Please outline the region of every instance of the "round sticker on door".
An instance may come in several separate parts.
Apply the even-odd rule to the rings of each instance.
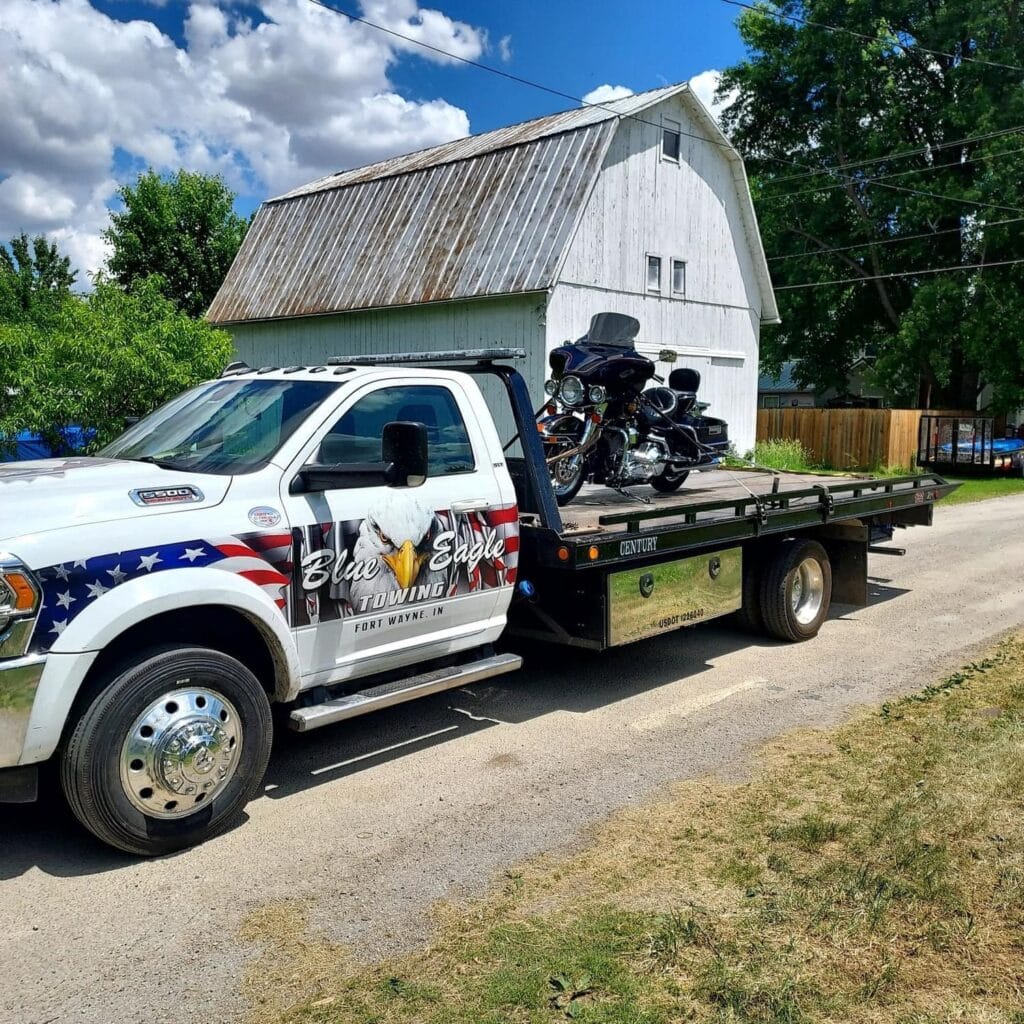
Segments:
[[[265,528],[273,527],[279,524],[281,520],[281,515],[276,509],[266,506],[252,508],[248,513],[248,517],[255,526]]]

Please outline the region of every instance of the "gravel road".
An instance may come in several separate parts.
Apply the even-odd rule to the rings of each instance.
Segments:
[[[271,764],[264,796],[249,806],[247,822],[202,848],[158,861],[134,861],[107,851],[78,830],[55,798],[31,807],[0,807],[0,1021],[13,1024],[224,1021],[246,1010],[237,985],[253,950],[236,939],[240,920],[267,901],[298,895],[311,901],[313,926],[371,956],[422,941],[428,928],[424,913],[435,900],[477,893],[503,868],[536,852],[572,845],[585,827],[619,807],[650,798],[668,781],[713,771],[736,774],[758,742],[797,725],[836,723],[853,707],[915,689],[1024,620],[1024,496],[936,510],[936,527],[900,532],[906,558],[872,556],[872,603],[862,610],[839,606],[815,643],[791,646],[750,639],[710,624],[601,656],[571,654],[497,681],[427,699],[308,735],[281,737]]]

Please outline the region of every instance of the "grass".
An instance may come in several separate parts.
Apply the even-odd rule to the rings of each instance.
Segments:
[[[837,730],[793,734],[764,751],[752,781],[736,786],[710,780],[680,784],[663,801],[623,812],[596,831],[584,849],[568,857],[543,857],[507,874],[491,894],[467,906],[442,906],[430,947],[381,963],[362,965],[310,928],[305,903],[272,904],[251,916],[242,933],[257,955],[247,979],[252,1024],[462,1024],[576,1021],[658,1024],[678,1021],[783,1024],[819,1021],[907,1024],[1022,1024],[1024,1020],[1024,634],[1000,644],[989,656],[905,699],[893,701]]]
[[[758,441],[752,451],[747,453],[744,459],[734,458],[728,461],[731,468],[742,468],[752,462],[760,467],[779,471],[820,475],[869,475],[876,477],[907,475],[911,470],[903,466],[881,466],[866,470],[841,469],[815,461],[812,454],[796,439],[772,439],[765,441]]]
[[[942,501],[945,505],[973,502],[1015,494],[1024,494],[1024,480],[1020,477],[974,477],[963,481],[958,489]]]

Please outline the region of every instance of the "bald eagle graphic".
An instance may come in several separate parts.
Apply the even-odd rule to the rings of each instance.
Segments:
[[[377,559],[379,569],[372,579],[356,579],[348,585],[348,601],[356,613],[367,607],[366,597],[372,599],[375,595],[418,586],[448,582],[445,570],[433,571],[429,568],[434,536],[442,526],[437,515],[418,501],[407,496],[395,494],[386,496],[370,508],[360,526],[353,550],[354,561],[361,562]]]

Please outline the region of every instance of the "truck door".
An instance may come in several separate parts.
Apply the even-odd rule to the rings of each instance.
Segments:
[[[514,506],[503,508],[499,483],[468,397],[456,380],[414,384],[379,380],[354,393],[335,421],[320,431],[284,480],[282,498],[292,526],[295,576],[290,591],[289,613],[296,635],[305,686],[334,682],[417,663],[492,640],[502,627],[514,584],[518,529]],[[429,467],[427,479],[417,487],[361,486],[307,494],[288,494],[288,487],[297,469],[308,463],[380,464],[383,426],[392,421],[423,422],[428,432]]]

